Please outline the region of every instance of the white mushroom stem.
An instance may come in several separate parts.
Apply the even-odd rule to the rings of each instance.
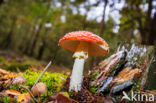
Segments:
[[[84,64],[86,60],[88,57],[88,43],[84,42],[80,42],[80,43],[76,51],[73,56],[75,59],[75,61],[73,67],[72,74],[70,78],[70,84],[69,91],[74,90],[76,92],[80,91],[81,89],[83,78],[83,74]]]

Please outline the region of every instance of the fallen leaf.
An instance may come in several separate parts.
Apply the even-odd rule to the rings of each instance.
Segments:
[[[4,75],[5,75],[9,74],[9,72],[5,70],[0,68],[0,73]]]
[[[29,93],[24,93],[20,95],[17,97],[17,102],[20,103],[32,103],[32,99]]]
[[[21,94],[20,92],[13,90],[6,90],[5,92],[10,95],[17,96]]]
[[[4,80],[11,79],[15,77],[15,74],[11,73],[9,74],[7,74],[1,77],[0,76],[0,80]]]
[[[54,101],[54,103],[72,103],[72,100],[69,98],[61,94],[56,94],[58,95],[55,95],[51,97]]]
[[[26,82],[26,80],[23,76],[19,76],[19,77],[14,78],[12,82],[12,84],[17,85],[17,84],[21,84]]]
[[[21,94],[20,92],[13,90],[5,90],[1,92],[0,91],[0,95],[6,96],[10,95],[13,96],[17,96]]]

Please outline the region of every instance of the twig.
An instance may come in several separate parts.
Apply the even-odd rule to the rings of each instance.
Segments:
[[[35,103],[39,103],[38,102],[34,97],[32,93],[26,86],[21,85],[19,86],[27,90]]]
[[[38,78],[35,83],[32,87],[31,89],[32,91],[32,89],[38,82],[44,73],[48,68],[51,64],[53,62],[50,61],[41,74]]]

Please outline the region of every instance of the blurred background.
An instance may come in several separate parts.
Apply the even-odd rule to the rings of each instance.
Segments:
[[[72,69],[73,62],[72,53],[58,46],[58,42],[61,37],[67,33],[73,31],[84,30],[92,32],[102,37],[109,45],[110,49],[110,53],[106,57],[115,52],[119,44],[129,43],[130,44],[134,43],[146,45],[156,45],[156,0],[0,0],[0,55],[2,56],[0,59],[2,61],[11,55],[11,56],[16,58],[20,56],[20,62],[23,56],[24,60],[25,59],[29,58],[30,62],[33,60],[47,62],[51,60],[53,61],[53,65],[63,68],[68,68]],[[92,68],[95,60],[91,57],[88,61],[86,65],[86,69]],[[96,61],[99,61],[105,57],[101,57]],[[17,60],[11,61],[13,62],[18,61]]]

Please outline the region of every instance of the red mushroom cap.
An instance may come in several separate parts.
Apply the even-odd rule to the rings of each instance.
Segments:
[[[102,56],[109,52],[109,48],[107,43],[100,37],[90,32],[86,31],[75,31],[77,32],[72,32],[67,34],[59,40],[59,45],[65,49],[66,49],[70,51],[75,52],[80,42],[80,41],[84,41],[88,42],[89,47],[88,54],[90,56]]]

